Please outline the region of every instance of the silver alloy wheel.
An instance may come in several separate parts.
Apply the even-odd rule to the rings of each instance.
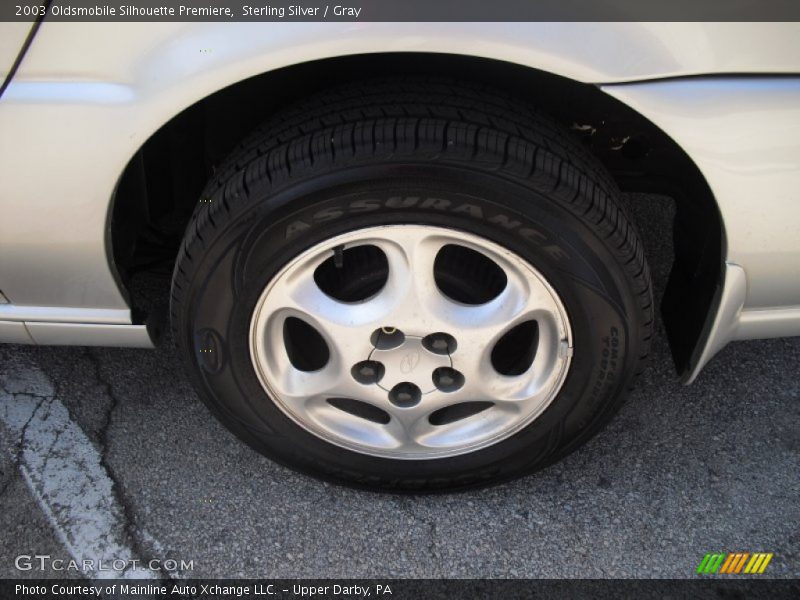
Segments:
[[[512,252],[491,241],[468,233],[427,225],[388,225],[357,230],[316,244],[283,267],[266,286],[255,307],[250,327],[250,356],[260,382],[279,408],[302,428],[335,445],[369,455],[397,459],[432,459],[460,455],[490,446],[518,432],[539,416],[558,394],[568,371],[572,353],[572,336],[566,311],[556,292],[536,269]],[[442,292],[433,273],[436,257],[445,246],[465,247],[490,259],[505,275],[505,285],[495,297],[479,305],[455,301]],[[377,293],[356,302],[341,301],[323,292],[315,279],[315,270],[332,257],[357,246],[373,246],[384,254],[388,268],[385,282]],[[501,374],[494,368],[492,352],[498,342],[519,324],[536,323],[537,335],[531,364],[521,373]],[[329,354],[323,367],[304,371],[292,363],[285,336],[286,321],[294,316],[314,328],[326,345]],[[436,416],[455,407],[460,418],[437,420]],[[375,344],[377,338],[393,340],[388,344]]]

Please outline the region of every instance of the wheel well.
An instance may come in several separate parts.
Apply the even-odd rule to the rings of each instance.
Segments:
[[[636,112],[595,87],[519,65],[471,57],[435,54],[395,53],[332,58],[284,68],[244,80],[204,98],[174,117],[153,134],[132,158],[121,177],[112,207],[110,237],[113,259],[136,309],[148,309],[141,286],[152,288],[151,280],[136,275],[161,271],[165,287],[183,233],[204,186],[218,164],[240,140],[275,111],[297,99],[330,86],[373,77],[428,76],[467,80],[493,86],[525,99],[572,130],[608,169],[623,191],[665,194],[674,199],[676,210],[673,235],[674,262],[667,282],[654,282],[665,289],[662,312],[676,367],[681,374],[688,369],[691,353],[699,341],[719,284],[725,243],[721,219],[714,197],[695,164],[669,136]]]

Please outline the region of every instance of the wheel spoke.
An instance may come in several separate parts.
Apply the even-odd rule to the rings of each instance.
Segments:
[[[534,352],[534,358],[529,368],[537,373],[551,368],[562,352],[566,351],[567,345],[566,339],[558,328],[551,312],[545,311],[533,310],[511,324],[501,328],[490,328],[484,331],[479,330],[463,336],[466,339],[472,338],[476,341],[464,350],[463,354],[454,354],[453,358],[459,362],[467,372],[474,372],[477,376],[468,379],[473,383],[481,383],[486,394],[498,393],[503,389],[509,389],[516,377],[505,377],[495,371],[492,362],[492,351],[501,338],[519,324],[534,320],[538,324]],[[492,380],[492,374],[498,375],[498,380]]]
[[[438,291],[434,276],[434,264],[436,256],[440,249],[448,243],[448,239],[439,234],[430,232],[425,229],[409,228],[388,239],[375,240],[375,245],[385,253],[389,267],[389,271],[386,285],[376,298],[393,297],[393,301],[385,301],[385,306],[391,306],[391,311],[385,315],[388,323],[405,323],[408,334],[423,336],[425,332],[436,331],[442,327],[444,312],[437,307],[436,303],[441,295]]]
[[[344,437],[351,437],[358,436],[363,442],[373,447],[394,451],[403,445],[403,436],[398,436],[392,427],[382,423],[370,421],[361,417],[336,408],[328,402],[326,398],[316,397],[308,400],[304,406],[305,414],[316,424],[328,432]]]

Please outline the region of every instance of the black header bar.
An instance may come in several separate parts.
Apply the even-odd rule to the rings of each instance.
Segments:
[[[0,5],[0,21],[34,21],[43,13],[47,21],[98,22],[326,22],[581,22],[769,22],[800,21],[800,0],[343,0],[339,1],[297,0],[286,2],[271,0],[50,0],[1,0]]]

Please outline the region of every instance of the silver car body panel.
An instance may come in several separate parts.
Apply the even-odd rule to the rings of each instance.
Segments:
[[[148,328],[133,323],[125,291],[119,287],[109,256],[108,221],[115,185],[129,160],[152,133],[187,106],[235,82],[279,68],[329,57],[373,52],[430,52],[468,55],[512,62],[597,85],[661,127],[683,147],[706,178],[720,207],[727,245],[726,290],[699,358],[706,358],[730,339],[799,333],[800,316],[800,204],[796,197],[800,184],[800,78],[790,74],[800,73],[800,26],[790,23],[52,23],[44,22],[0,105],[0,289],[9,302],[0,306],[0,341],[151,346]],[[738,77],[721,75],[746,72],[762,76]]]
[[[118,325],[87,323],[72,323],[32,322],[25,322],[27,331],[34,344],[47,345],[109,346],[149,348],[153,346],[154,333],[145,325]]]
[[[20,50],[32,27],[32,24],[28,22],[18,22],[14,23],[9,22],[1,24],[0,29],[3,35],[0,35],[0,83],[2,83],[8,75],[19,54]]]
[[[6,321],[0,320],[0,339],[3,343],[26,344],[35,344],[34,340],[30,337],[25,325],[24,322],[14,321]]]
[[[800,180],[800,77],[782,77],[697,78],[615,86],[603,86],[602,89],[647,117],[671,136],[696,163],[714,195],[724,224],[727,243],[727,261],[743,267],[747,280],[746,309],[775,309],[789,305],[800,306]]]

